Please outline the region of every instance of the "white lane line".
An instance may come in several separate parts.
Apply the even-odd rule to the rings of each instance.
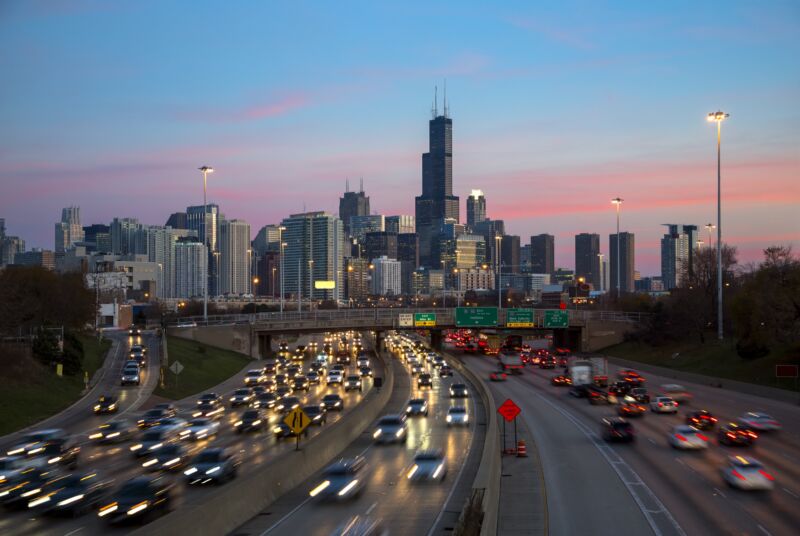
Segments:
[[[800,499],[800,497],[791,490],[787,488],[784,487],[783,490],[784,491],[791,496],[796,499]]]
[[[310,501],[313,497],[308,497],[293,509],[274,524],[263,532],[262,532],[260,536],[263,536],[269,533],[276,528],[293,515]]]
[[[647,438],[650,443],[654,445],[656,445],[656,441],[651,438],[647,437],[649,438]]]
[[[85,528],[83,527],[79,527],[79,528],[69,532],[64,535],[66,536],[70,536],[79,532]]]
[[[727,499],[726,495],[719,489],[715,487],[716,488],[713,488],[715,492],[724,498]]]
[[[762,532],[768,536],[772,536],[770,532],[761,525],[759,523],[757,526]]]
[[[375,502],[366,510],[365,515],[368,516],[369,516],[373,510],[377,507],[378,503],[376,502]]]

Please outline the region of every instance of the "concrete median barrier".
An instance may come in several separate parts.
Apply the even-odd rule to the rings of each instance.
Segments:
[[[186,503],[179,509],[137,530],[134,534],[143,536],[155,534],[172,535],[185,533],[197,536],[228,534],[321,469],[353,442],[369,426],[381,415],[392,394],[394,381],[391,359],[386,352],[379,354],[385,370],[383,387],[379,390],[371,389],[362,401],[337,422],[325,426],[320,434],[301,442],[301,451],[287,450],[277,455],[266,464],[251,471],[240,471],[239,478],[209,493],[200,501]]]

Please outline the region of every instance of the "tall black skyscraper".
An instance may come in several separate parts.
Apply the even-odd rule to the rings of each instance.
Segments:
[[[610,261],[609,265],[610,271],[610,287],[614,292],[621,288],[621,292],[633,292],[635,288],[634,282],[635,270],[635,238],[633,233],[624,232],[620,232],[619,239],[616,234],[609,235],[609,241]],[[619,264],[619,285],[617,284],[618,276],[617,268]],[[618,255],[617,245],[619,241],[619,260]]]
[[[504,235],[501,240],[501,273],[520,273],[520,237],[515,235]]]
[[[445,97],[444,114],[438,115],[436,102],[432,111],[433,118],[429,121],[429,152],[422,154],[422,195],[415,198],[416,228],[419,240],[420,263],[424,266],[438,268],[439,262],[433,245],[438,231],[448,219],[453,223],[459,223],[459,198],[452,195],[452,119],[448,117],[447,105]]]
[[[344,226],[344,231],[346,236],[351,236],[350,221],[352,216],[366,216],[370,214],[370,201],[369,197],[365,195],[363,188],[363,182],[362,180],[359,192],[353,192],[349,191],[349,182],[346,183],[346,191],[340,199],[339,206],[339,217],[342,221]]]
[[[472,190],[471,194],[467,199],[467,224],[472,230],[476,224],[486,220],[486,199],[481,190]]]
[[[582,233],[575,236],[575,273],[576,277],[584,277],[586,281],[592,285],[596,291],[602,288],[601,282],[600,259],[598,256],[600,252],[599,235],[591,233]]]
[[[547,234],[541,234],[531,237],[531,267],[532,273],[541,274],[553,274],[555,270],[554,263],[554,236]]]

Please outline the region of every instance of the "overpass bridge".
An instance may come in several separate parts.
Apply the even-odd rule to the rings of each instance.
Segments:
[[[375,331],[379,342],[386,330],[423,329],[430,330],[433,347],[441,345],[442,331],[462,327],[456,325],[456,308],[372,308],[368,309],[350,309],[274,312],[270,313],[215,315],[205,320],[201,317],[187,317],[167,326],[173,335],[244,353],[254,358],[264,357],[270,352],[272,335],[309,333],[346,330]],[[498,309],[496,326],[482,326],[473,329],[493,329],[506,334],[532,335],[538,333],[552,332],[556,345],[587,352],[595,351],[622,341],[626,333],[636,328],[646,314],[612,311],[567,310],[568,326],[558,328],[546,327],[546,309],[532,309],[532,327],[508,327],[509,309]]]

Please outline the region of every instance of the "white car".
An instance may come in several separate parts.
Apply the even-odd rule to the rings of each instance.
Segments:
[[[670,397],[660,396],[652,400],[650,404],[651,411],[657,413],[677,413],[678,409],[678,403]]]
[[[674,400],[680,403],[686,403],[691,402],[692,396],[683,386],[676,384],[665,384],[661,386],[661,395],[672,398]]]
[[[120,384],[123,386],[130,385],[140,385],[141,381],[140,371],[138,366],[131,365],[127,365],[123,370],[121,376]]]
[[[768,414],[761,412],[748,412],[737,419],[743,424],[748,427],[758,431],[774,431],[781,430],[782,426],[778,421]]]
[[[669,435],[668,441],[673,448],[691,450],[704,449],[708,448],[708,444],[709,438],[699,430],[689,425],[681,425],[673,428]]]
[[[332,370],[328,375],[327,380],[327,384],[330,385],[337,384],[341,385],[343,382],[343,375],[341,371]]]
[[[446,421],[448,426],[459,425],[468,425],[469,420],[468,413],[466,408],[462,406],[454,406],[449,409],[446,417]]]
[[[722,475],[724,479],[730,486],[745,490],[771,490],[774,486],[774,478],[759,461],[750,457],[737,456],[728,458],[728,463],[722,470]]]
[[[179,432],[180,439],[195,441],[215,437],[219,431],[220,425],[218,421],[216,420],[205,418],[199,418],[190,420],[187,427]]]
[[[247,372],[244,380],[244,384],[248,386],[252,386],[260,384],[266,381],[267,377],[264,373],[262,369],[252,369]]]
[[[369,358],[367,357],[359,357],[357,360],[357,366],[360,367],[368,367],[370,363],[369,362]]]
[[[362,384],[361,377],[357,375],[351,375],[346,378],[345,384],[344,382],[345,391],[353,390],[357,390],[362,391]]]

